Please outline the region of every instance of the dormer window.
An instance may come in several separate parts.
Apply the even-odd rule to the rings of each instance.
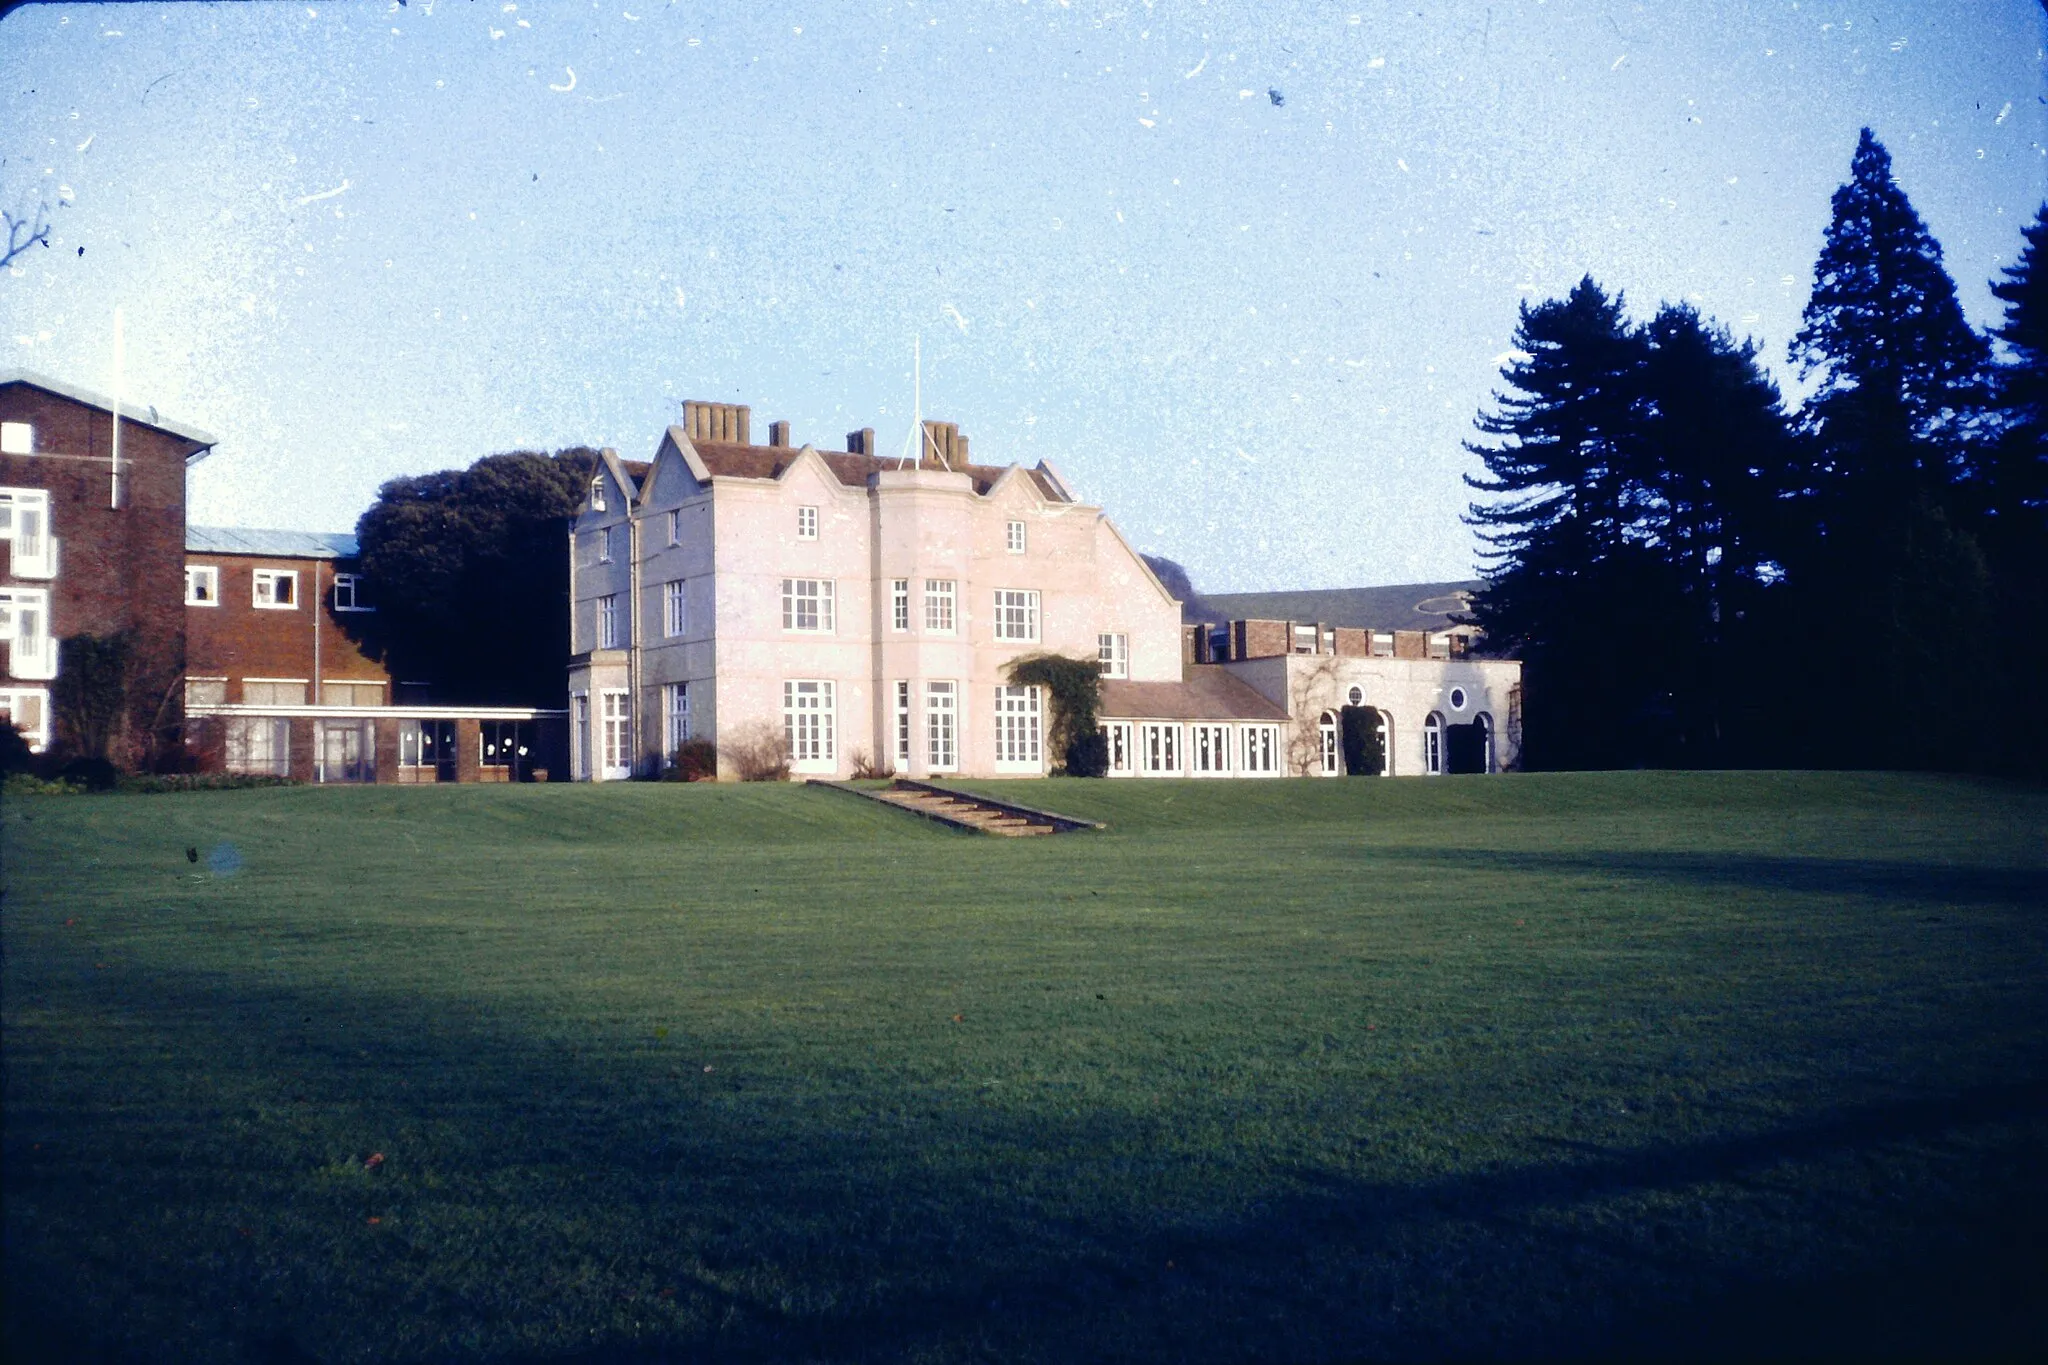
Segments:
[[[1006,540],[1008,552],[1012,554],[1023,554],[1026,550],[1026,524],[1020,520],[1010,520],[1006,526]]]
[[[603,481],[601,477],[592,481],[590,489],[590,505],[593,511],[607,511],[607,505]]]
[[[800,506],[797,510],[797,535],[800,540],[816,540],[818,536],[818,508],[814,506]]]

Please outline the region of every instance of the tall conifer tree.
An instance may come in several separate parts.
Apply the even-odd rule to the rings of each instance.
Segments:
[[[1818,451],[1816,537],[1795,569],[1795,585],[1813,627],[1805,692],[1833,699],[1828,721],[1810,729],[1807,761],[1895,766],[1971,766],[1983,760],[1972,739],[1972,695],[1990,674],[1991,582],[1976,542],[1966,531],[1975,452],[1971,420],[1981,407],[1988,348],[1966,323],[1936,243],[1892,175],[1890,156],[1866,127],[1852,160],[1851,179],[1837,191],[1804,322],[1789,351],[1803,374],[1818,381],[1802,415]],[[1828,685],[1853,658],[1862,677],[1853,689]]]

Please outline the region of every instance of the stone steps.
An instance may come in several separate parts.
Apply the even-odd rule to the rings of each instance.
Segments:
[[[813,780],[810,785],[824,786],[889,805],[958,829],[1004,837],[1033,837],[1081,829],[1102,828],[1099,824],[906,779],[898,779],[888,788],[879,790],[856,787],[845,783]]]

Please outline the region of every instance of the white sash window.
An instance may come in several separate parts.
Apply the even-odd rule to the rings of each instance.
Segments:
[[[834,629],[834,584],[832,580],[788,578],[781,580],[782,626],[784,630],[811,633],[832,633]]]
[[[954,771],[958,766],[957,735],[957,685],[950,681],[929,681],[925,689],[925,710],[927,725],[927,764],[931,771]]]
[[[956,580],[926,580],[924,593],[925,629],[928,633],[954,634],[956,615],[955,608]]]
[[[996,691],[997,765],[999,771],[1042,771],[1042,693],[1036,686],[997,686]]]
[[[663,752],[666,759],[672,760],[677,749],[692,738],[691,729],[690,700],[687,683],[670,683],[663,686],[663,715],[664,735]]]
[[[631,777],[630,720],[627,692],[623,690],[608,690],[601,693],[603,772],[604,780],[620,780]]]
[[[12,724],[20,733],[33,752],[41,752],[48,747],[50,714],[49,693],[44,689],[0,689],[0,722]]]
[[[1036,642],[1039,637],[1039,593],[1034,590],[998,589],[995,594],[995,638],[1000,641],[1019,642]]]
[[[792,767],[799,771],[833,771],[836,767],[834,685],[831,681],[791,680],[783,682],[783,711]]]
[[[0,487],[0,539],[11,542],[10,571],[15,578],[48,579],[56,575],[56,543],[52,534],[47,490]]]
[[[898,680],[894,685],[895,727],[894,747],[896,764],[907,771],[912,755],[912,721],[911,682]]]
[[[8,671],[14,678],[42,681],[57,676],[57,655],[56,642],[50,632],[47,589],[0,589],[0,640],[9,646]]]

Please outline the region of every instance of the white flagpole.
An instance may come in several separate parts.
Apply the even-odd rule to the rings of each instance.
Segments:
[[[123,397],[124,367],[123,317],[121,308],[114,309],[113,340],[113,408],[111,452],[110,507],[119,509],[120,475],[120,411]]]

